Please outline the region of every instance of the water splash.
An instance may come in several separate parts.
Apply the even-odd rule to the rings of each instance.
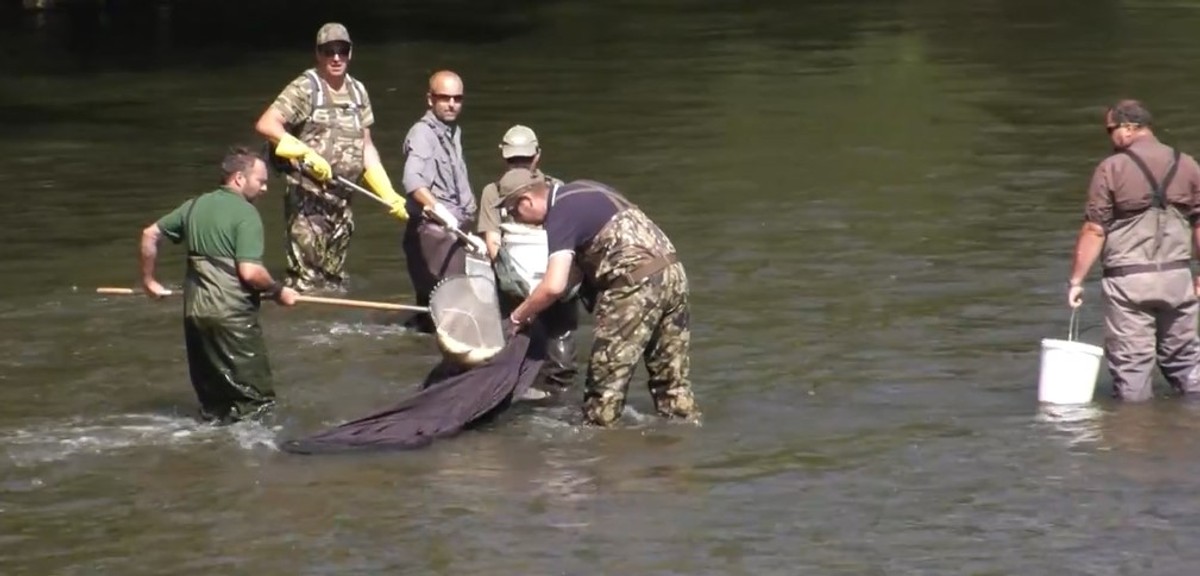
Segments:
[[[0,442],[11,461],[19,467],[63,460],[78,455],[97,455],[129,448],[157,446],[174,446],[232,440],[240,449],[249,450],[262,446],[276,451],[275,436],[280,427],[268,427],[256,422],[242,422],[227,426],[213,426],[188,417],[153,414],[122,414],[93,418],[76,417],[61,421],[53,421],[16,429],[0,431]]]
[[[303,336],[299,338],[312,346],[329,346],[337,343],[339,339],[346,337],[366,337],[378,341],[389,340],[397,336],[412,335],[424,335],[401,324],[387,324],[334,322],[315,324],[311,327],[309,335]]]

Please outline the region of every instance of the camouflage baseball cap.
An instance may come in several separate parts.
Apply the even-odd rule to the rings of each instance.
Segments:
[[[504,158],[517,157],[531,157],[537,154],[539,149],[537,137],[533,130],[523,125],[514,125],[505,133],[499,146]]]
[[[508,171],[502,176],[497,185],[499,201],[495,204],[495,208],[502,208],[511,205],[519,195],[535,184],[548,182],[545,176],[540,170],[531,170],[527,168],[515,168]]]
[[[319,30],[316,37],[316,45],[319,46],[330,42],[341,41],[352,44],[351,38],[345,26],[339,23],[331,22],[323,25]]]

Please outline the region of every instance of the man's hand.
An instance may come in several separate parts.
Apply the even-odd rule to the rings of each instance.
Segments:
[[[431,208],[426,207],[425,211],[449,228],[456,229],[460,226],[458,220],[442,203],[435,203],[433,207]]]
[[[526,328],[529,322],[522,323],[516,322],[510,314],[510,317],[504,320],[502,323],[503,332],[507,338],[511,338]]]
[[[471,251],[478,255],[483,256],[487,256],[487,246],[484,240],[474,235],[467,234],[465,237]]]
[[[364,171],[364,179],[378,197],[385,201],[391,208],[389,213],[400,220],[405,221],[409,220],[405,199],[396,193],[382,164],[375,162]]]
[[[282,158],[298,160],[306,171],[321,183],[329,182],[332,178],[332,169],[328,161],[323,158],[307,145],[290,134],[285,133],[276,146],[275,153]]]
[[[1194,289],[1195,293],[1199,298],[1200,296],[1200,277],[1196,277],[1193,282],[1194,284]]]
[[[1074,309],[1080,307],[1083,301],[1083,286],[1080,284],[1070,284],[1067,298],[1069,306]],[[1196,286],[1199,295],[1200,293],[1200,282]]]
[[[297,303],[298,292],[289,287],[283,287],[276,300],[280,304],[284,306],[293,306]]]
[[[172,292],[164,287],[157,281],[153,279],[148,279],[143,281],[143,291],[152,299],[158,299],[166,296],[170,296]]]

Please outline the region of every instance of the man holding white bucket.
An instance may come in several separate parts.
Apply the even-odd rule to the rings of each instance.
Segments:
[[[526,298],[545,273],[548,257],[546,233],[542,226],[519,223],[498,208],[499,201],[498,182],[492,182],[485,186],[481,193],[477,230],[484,237],[489,257],[493,260],[502,297],[502,313],[507,315]],[[579,321],[579,302],[575,293],[568,293],[537,317],[546,331],[547,350],[543,371],[545,382],[559,389],[569,388],[577,376],[575,336]],[[527,126],[513,125],[503,136],[499,147],[508,172],[515,169],[536,170],[541,157],[539,143],[535,132]],[[562,182],[547,176],[554,183]]]
[[[1084,222],[1078,234],[1068,290],[1068,304],[1074,308],[1083,304],[1083,280],[1098,257],[1102,264],[1101,292],[1106,326],[1105,355],[1114,383],[1114,397],[1129,401],[1143,401],[1152,398],[1152,376],[1155,362],[1172,388],[1181,393],[1200,393],[1200,340],[1197,335],[1199,281],[1192,278],[1190,263],[1194,249],[1200,249],[1200,168],[1194,158],[1160,143],[1151,130],[1151,115],[1139,101],[1124,100],[1107,109],[1105,116],[1106,129],[1116,152],[1096,166],[1088,191]]]

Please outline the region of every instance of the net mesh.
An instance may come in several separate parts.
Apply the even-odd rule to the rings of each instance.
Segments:
[[[435,287],[430,296],[430,313],[436,327],[436,334],[439,347],[446,358],[461,365],[472,366],[485,361],[496,355],[506,345],[495,281],[492,277],[479,275],[455,275],[445,279]]]
[[[473,254],[467,254],[465,258],[465,271],[468,276],[484,276],[490,278],[494,275],[490,261]]]

